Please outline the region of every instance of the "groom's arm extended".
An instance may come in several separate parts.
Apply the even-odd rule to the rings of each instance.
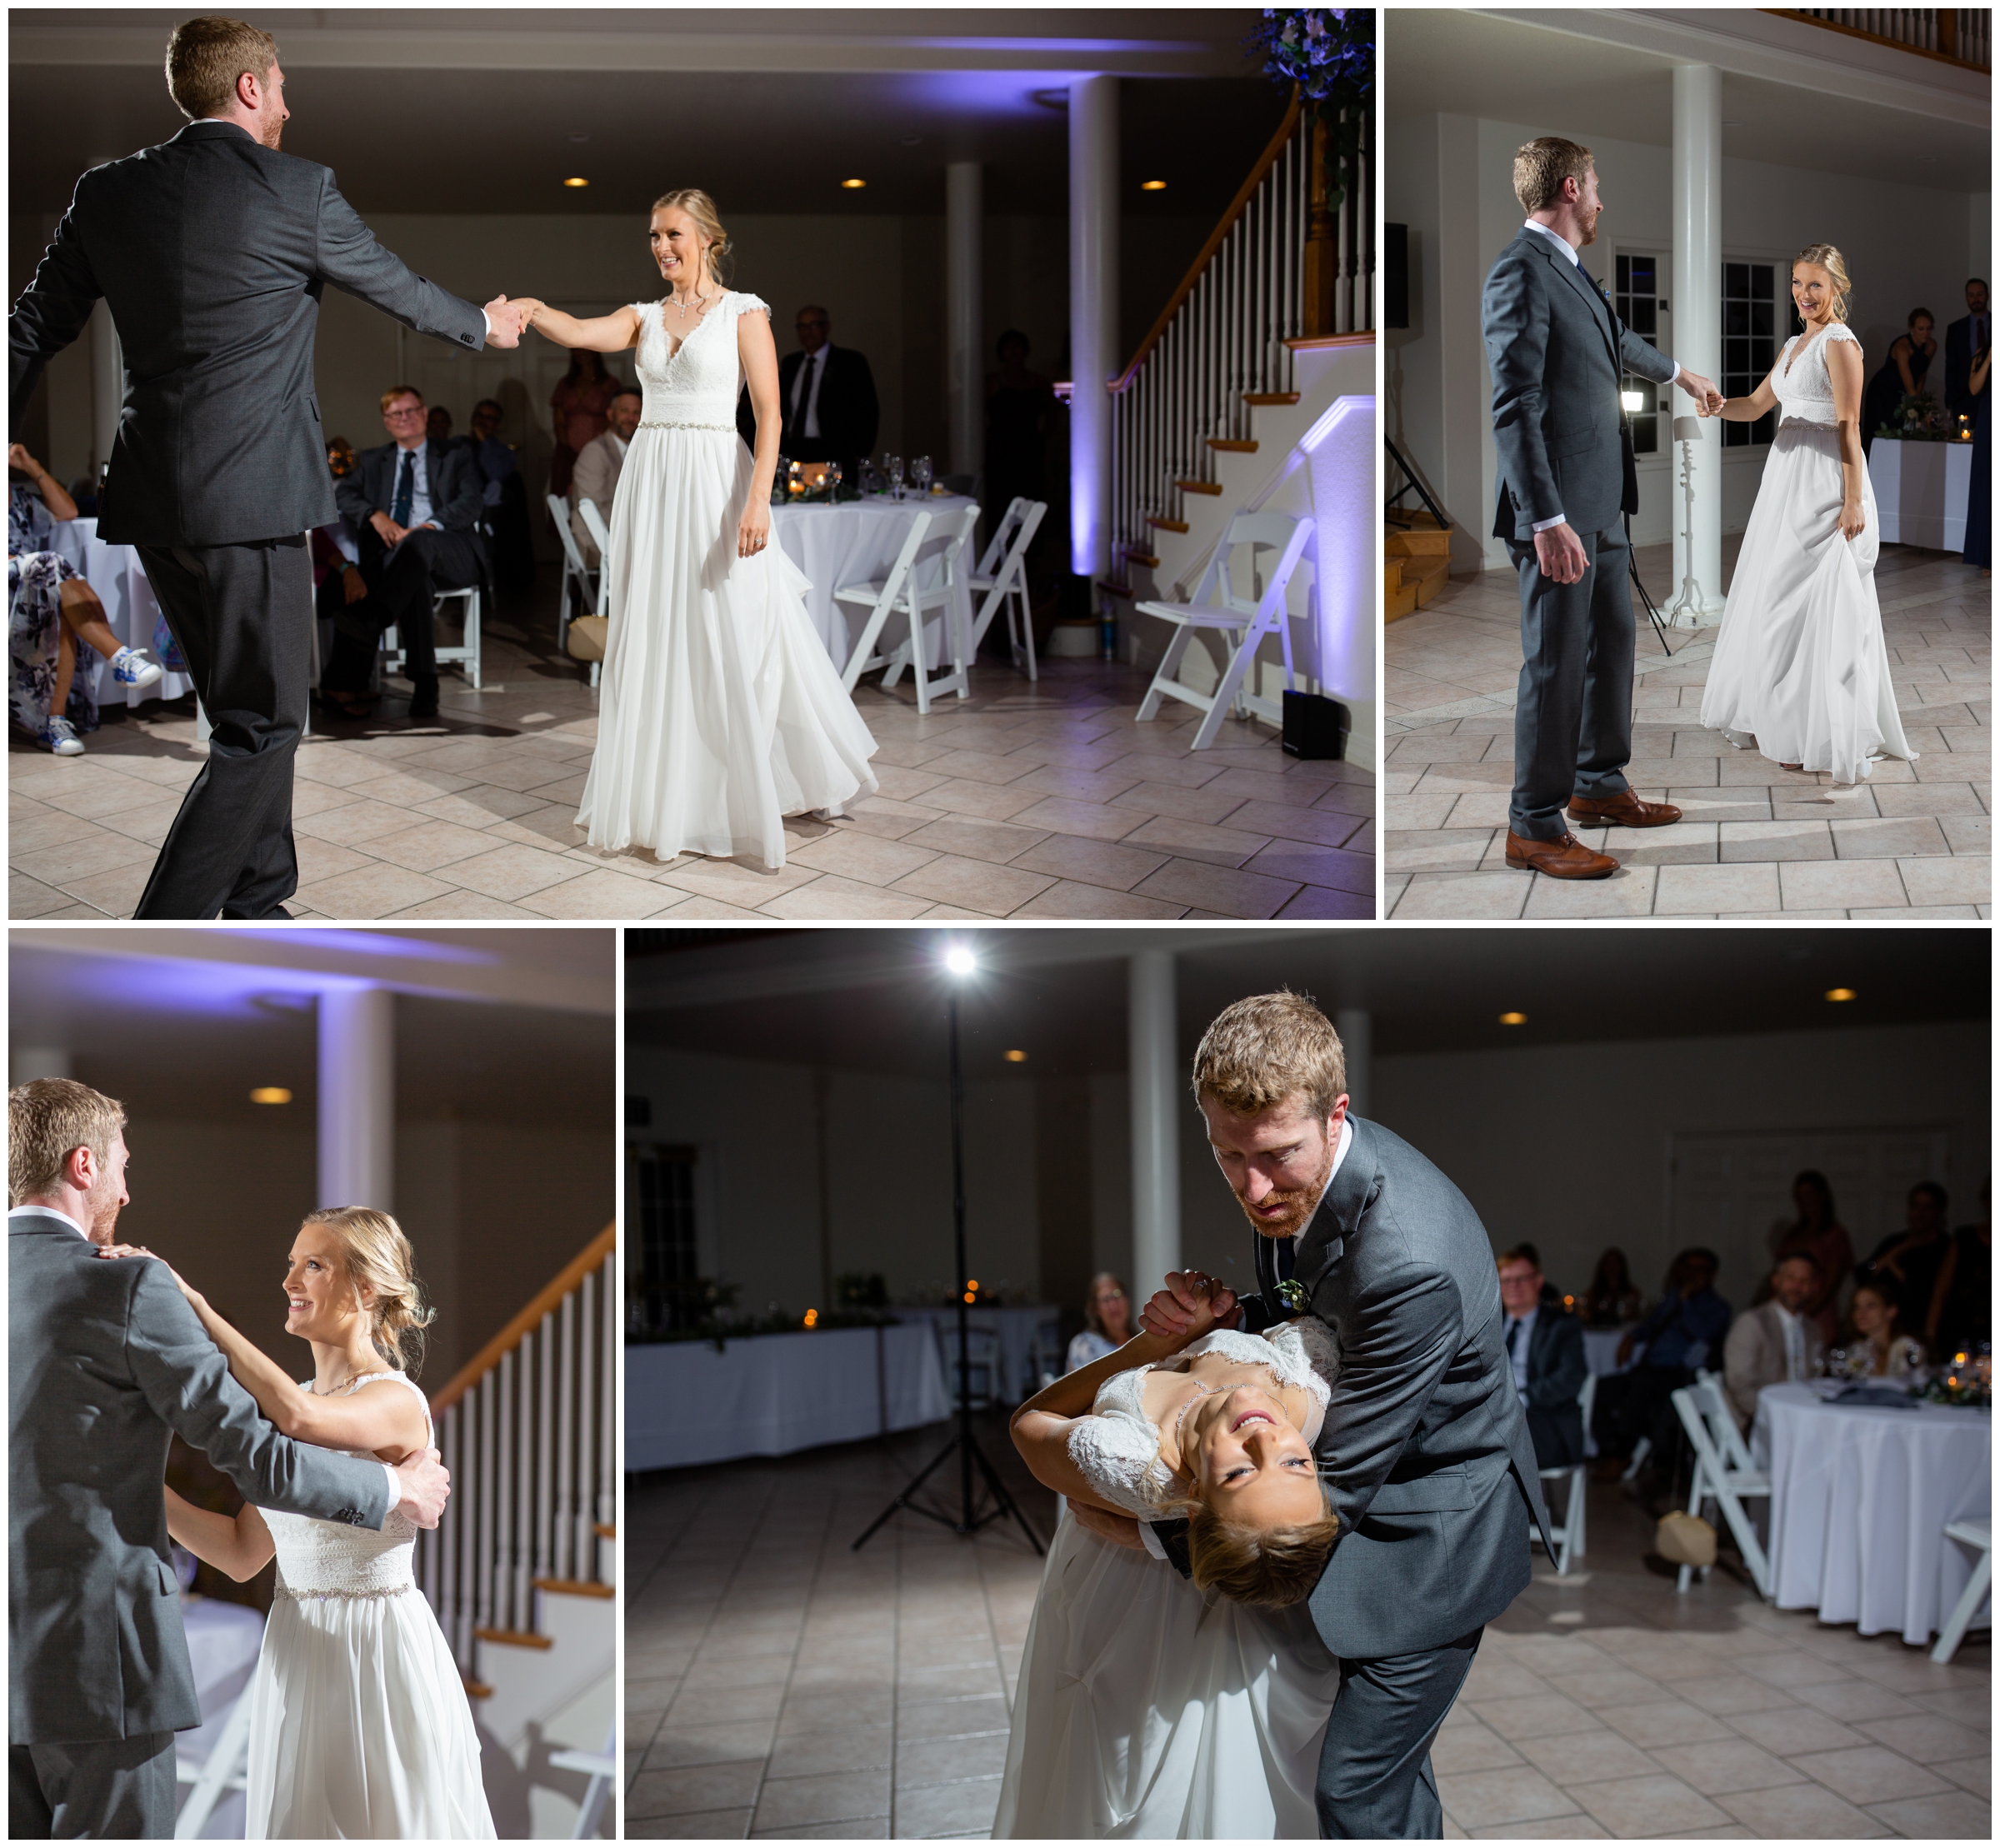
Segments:
[[[1532,525],[1559,520],[1563,512],[1542,431],[1549,312],[1538,267],[1547,267],[1518,254],[1501,260],[1488,277],[1482,299],[1482,332],[1493,382],[1492,414],[1501,473]]]
[[[447,339],[474,351],[483,347],[488,335],[486,312],[418,275],[378,243],[360,217],[337,190],[331,171],[325,172],[318,216],[318,272],[327,282],[422,334]]]
[[[63,217],[29,285],[14,305],[9,318],[10,370],[10,431],[18,430],[28,402],[47,362],[78,338],[101,294],[92,267],[73,227],[73,208]]]
[[[391,1477],[382,1465],[293,1443],[262,1419],[249,1394],[231,1376],[225,1360],[172,1281],[167,1266],[148,1260],[122,1260],[136,1272],[127,1322],[127,1346],[134,1376],[154,1411],[192,1446],[210,1456],[248,1499],[262,1506],[379,1531],[392,1505]]]

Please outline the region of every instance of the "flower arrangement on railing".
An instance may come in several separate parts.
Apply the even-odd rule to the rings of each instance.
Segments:
[[[1261,22],[1245,43],[1265,56],[1264,73],[1282,82],[1298,84],[1306,112],[1325,124],[1329,204],[1343,202],[1348,178],[1357,168],[1365,120],[1372,112],[1375,14],[1372,9],[1264,9]]]
[[[1918,442],[1948,442],[1960,440],[1959,420],[1932,397],[1921,394],[1904,394],[1893,411],[1872,433],[1875,438]]]

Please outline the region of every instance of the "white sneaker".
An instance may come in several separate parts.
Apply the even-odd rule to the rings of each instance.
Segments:
[[[65,717],[52,717],[45,722],[40,734],[40,741],[56,756],[71,756],[84,754],[85,747],[77,735],[73,724]]]
[[[152,685],[163,677],[165,670],[161,664],[148,659],[138,651],[128,646],[121,647],[108,661],[115,679],[122,685],[141,689]]]

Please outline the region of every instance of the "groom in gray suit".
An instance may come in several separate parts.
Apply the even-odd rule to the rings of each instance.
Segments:
[[[1568,824],[1651,828],[1679,820],[1678,807],[1641,800],[1623,775],[1630,754],[1635,625],[1627,583],[1631,557],[1622,517],[1638,511],[1637,474],[1620,396],[1621,370],[1690,392],[1704,417],[1723,402],[1710,382],[1682,368],[1626,328],[1580,263],[1578,251],[1593,241],[1602,207],[1590,150],[1556,137],[1526,143],[1514,156],[1513,187],[1528,218],[1488,274],[1482,302],[1482,330],[1492,382],[1492,417],[1500,475],[1493,536],[1504,540],[1520,577],[1523,662],[1518,690],[1514,782],[1505,856],[1508,866],[1567,879],[1608,877],[1619,862],[1578,842]]]
[[[257,1505],[378,1530],[392,1508],[427,1527],[437,1526],[449,1487],[435,1452],[415,1452],[396,1468],[289,1441],[262,1420],[162,1263],[102,1257],[126,1198],[122,1106],[72,1080],[44,1078],[11,1091],[8,1212],[10,1839],[171,1837],[176,1811],[175,1732],[202,1724],[165,1520],[162,1476],[172,1432],[207,1454]]]
[[[1441,1837],[1442,1815],[1428,1757],[1431,1742],[1468,1676],[1482,1630],[1530,1583],[1530,1524],[1548,1536],[1533,1451],[1505,1352],[1493,1252],[1477,1214],[1457,1188],[1420,1153],[1382,1127],[1348,1115],[1342,1049],[1330,1022],[1308,998],[1282,991],[1235,1002],[1211,1024],[1195,1056],[1194,1085],[1216,1160],[1255,1230],[1259,1291],[1242,1299],[1237,1326],[1253,1333],[1309,1308],[1334,1332],[1340,1361],[1317,1449],[1322,1484],[1342,1528],[1308,1606],[1322,1639],[1339,1661],[1341,1683],[1325,1736],[1316,1795],[1322,1836],[1337,1839]],[[1157,1334],[1181,1333],[1208,1280],[1177,1271],[1142,1313],[1145,1326]],[[1215,1283],[1217,1318],[1227,1325],[1240,1306]],[[1172,1536],[1159,1533],[1160,1550],[1172,1559]]]
[[[133,915],[144,919],[281,918],[298,881],[290,818],[294,757],[308,719],[312,590],[306,532],[336,517],[312,371],[319,298],[328,282],[411,327],[469,350],[518,346],[522,312],[498,297],[482,311],[413,273],[378,243],[322,167],[278,151],[287,111],[274,40],[242,21],[203,17],[178,27],[166,52],[168,90],[190,123],[168,142],[87,172],[32,281],[10,314],[10,417],[18,426],[46,362],[79,337],[100,297],[108,305],[124,355],[124,402],[101,497],[98,537],[136,547],[212,727],[206,762],[188,788]]]

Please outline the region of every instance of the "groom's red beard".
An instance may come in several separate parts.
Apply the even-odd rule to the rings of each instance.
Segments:
[[[1312,1181],[1301,1188],[1274,1191],[1265,1196],[1266,1203],[1282,1203],[1287,1210],[1272,1216],[1253,1210],[1249,1202],[1238,1194],[1239,1202],[1258,1235],[1272,1240],[1296,1236],[1303,1231],[1329,1181],[1337,1141],[1329,1136],[1319,1171]]]

